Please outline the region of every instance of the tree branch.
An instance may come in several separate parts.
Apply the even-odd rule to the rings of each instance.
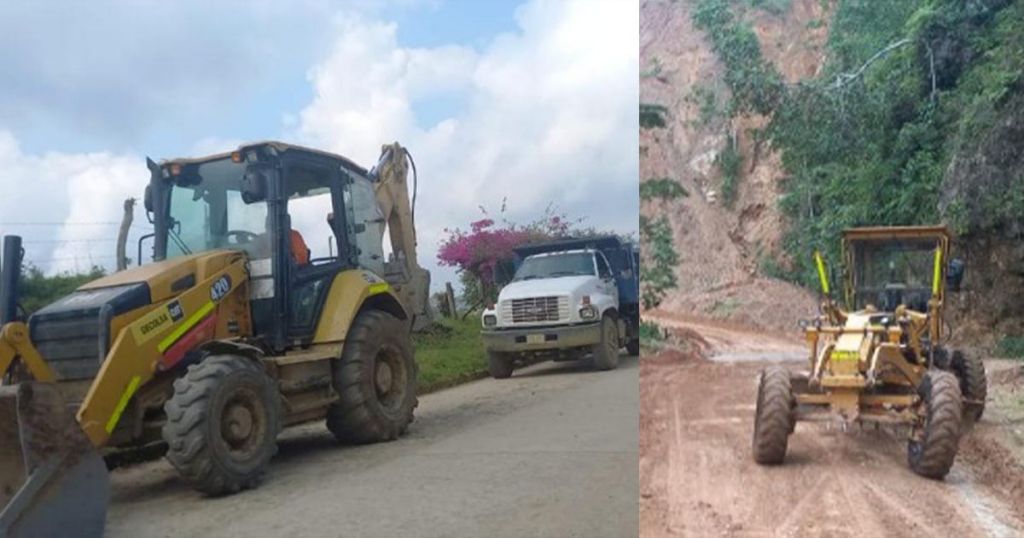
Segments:
[[[837,75],[835,83],[832,85],[832,89],[837,90],[841,89],[850,83],[862,76],[865,71],[870,65],[890,52],[896,49],[911,43],[911,39],[904,38],[885,47],[877,52],[870,58],[859,68],[855,71],[850,73],[841,73]]]

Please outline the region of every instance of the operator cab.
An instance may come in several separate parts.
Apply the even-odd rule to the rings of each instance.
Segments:
[[[893,313],[901,304],[910,310],[922,313],[927,312],[929,300],[934,297],[941,301],[945,290],[942,280],[952,289],[958,288],[963,272],[963,262],[955,258],[946,264],[950,240],[945,228],[908,227],[879,229],[866,228],[847,230],[844,234],[844,248],[849,272],[847,276],[847,302],[850,309],[855,311],[869,309],[885,313]]]
[[[359,266],[360,250],[356,246],[356,236],[365,226],[356,226],[351,201],[354,182],[369,183],[368,172],[343,156],[276,142],[265,142],[242,146],[235,151],[196,159],[176,159],[155,163],[148,159],[151,176],[144,203],[155,232],[139,240],[140,261],[143,240],[152,237],[154,262],[216,249],[244,250],[249,260],[254,333],[265,336],[270,347],[278,351],[294,345],[306,345],[312,338],[320,309],[335,274]]]

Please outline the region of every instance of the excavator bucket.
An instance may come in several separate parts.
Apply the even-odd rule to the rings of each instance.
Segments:
[[[15,385],[0,386],[0,511],[0,538],[76,536],[97,537],[103,534],[110,489],[108,473],[103,459],[84,434],[56,386],[48,383],[23,382]]]

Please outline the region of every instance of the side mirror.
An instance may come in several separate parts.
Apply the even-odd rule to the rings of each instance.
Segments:
[[[145,188],[144,195],[144,208],[147,213],[152,213],[154,205],[153,202],[153,197],[152,188],[151,184],[147,184]]]
[[[946,275],[946,284],[948,289],[955,292],[960,290],[965,271],[965,262],[959,258],[952,258],[948,264]]]
[[[266,185],[267,183],[265,174],[258,170],[248,170],[244,175],[241,182],[241,196],[244,202],[248,204],[265,200],[266,196]]]

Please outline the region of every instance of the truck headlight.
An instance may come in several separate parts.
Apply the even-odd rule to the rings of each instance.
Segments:
[[[581,319],[594,319],[597,313],[596,309],[591,305],[586,305],[580,308],[579,313]]]
[[[491,327],[496,325],[497,321],[495,314],[487,314],[483,316],[483,323],[485,327]]]

